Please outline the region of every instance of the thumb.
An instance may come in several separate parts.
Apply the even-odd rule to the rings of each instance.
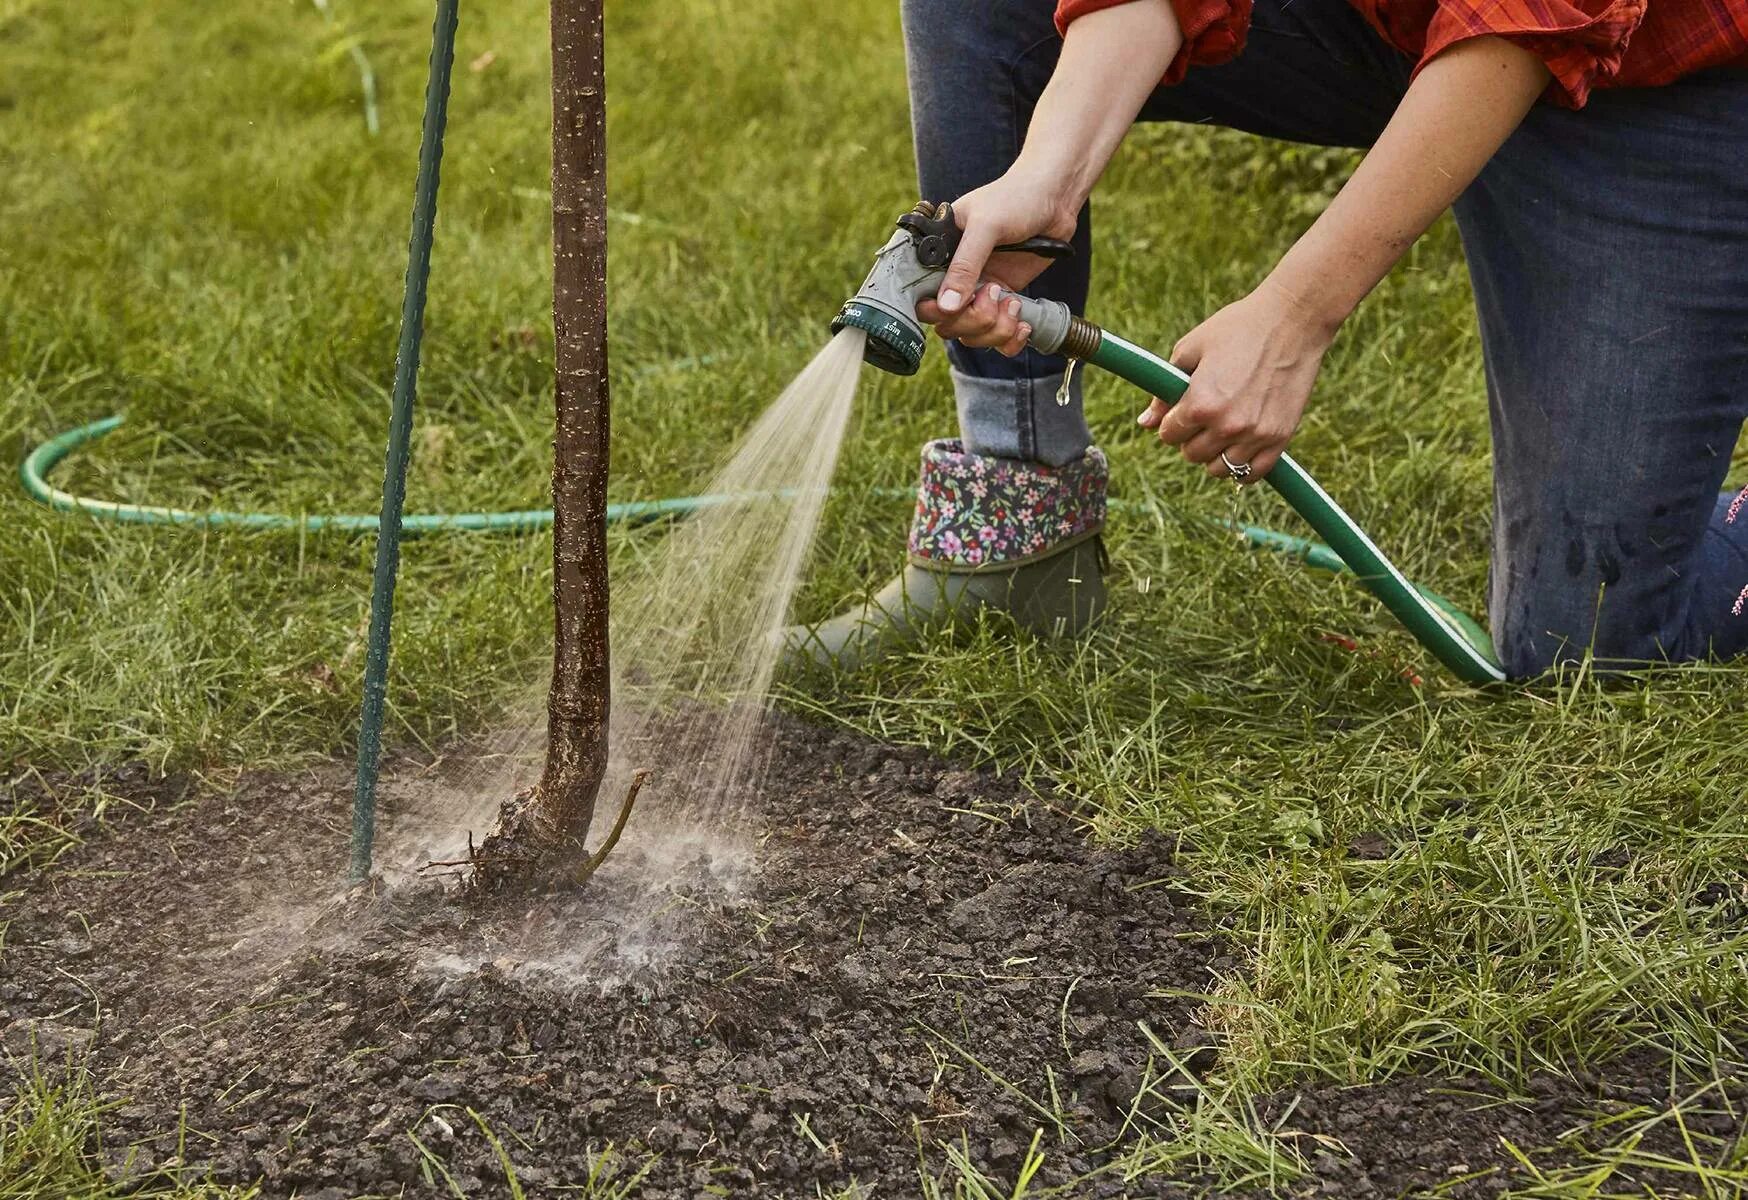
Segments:
[[[957,313],[968,303],[975,292],[987,261],[996,246],[996,238],[989,222],[981,222],[974,219],[968,221],[957,250],[949,266],[936,299],[940,308],[946,313]]]

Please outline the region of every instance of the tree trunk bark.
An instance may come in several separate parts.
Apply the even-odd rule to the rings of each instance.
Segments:
[[[538,801],[560,837],[580,845],[588,831],[606,766],[610,689],[606,523],[610,412],[608,384],[606,154],[603,0],[551,0],[553,92],[553,306],[556,352],[556,429],[553,473],[555,649],[548,707],[549,741]]]
[[[607,297],[606,143],[603,0],[551,0],[551,34],[553,97],[552,196],[556,384],[553,501],[555,643],[548,707],[548,747],[541,780],[534,790],[504,804],[496,829],[476,854],[476,881],[490,884],[580,859],[607,764],[610,691],[606,516],[609,440]]]

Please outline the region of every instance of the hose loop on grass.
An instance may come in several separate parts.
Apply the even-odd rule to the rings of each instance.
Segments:
[[[114,415],[70,430],[38,445],[22,462],[19,473],[24,490],[35,500],[55,510],[84,513],[98,520],[136,524],[284,530],[376,533],[380,523],[379,514],[292,514],[220,510],[196,511],[172,507],[117,502],[76,495],[53,486],[48,479],[53,470],[77,449],[114,431],[124,423],[124,416]],[[551,526],[551,509],[404,515],[400,521],[404,532],[529,532]],[[684,514],[725,501],[725,497],[686,497],[676,499],[624,502],[608,505],[609,521],[635,523]]]
[[[36,501],[59,511],[83,513],[97,520],[136,524],[371,533],[377,529],[379,517],[367,514],[287,514],[217,510],[201,512],[171,507],[123,503],[80,496],[52,486],[48,478],[54,469],[78,448],[103,437],[123,424],[124,417],[117,415],[71,429],[36,446],[24,460],[19,471],[24,490]],[[401,519],[405,533],[454,532],[534,532],[550,526],[553,513],[548,509],[406,515]],[[1313,540],[1249,524],[1224,520],[1216,523],[1231,530],[1251,547],[1283,553],[1315,568],[1337,574],[1353,573],[1333,548]],[[706,494],[609,504],[608,521],[635,525],[685,515],[746,497]],[[1415,591],[1459,630],[1466,641],[1491,655],[1491,640],[1487,632],[1456,604],[1430,589],[1414,585]],[[1147,512],[1157,507],[1147,501],[1112,499],[1109,506],[1116,511]],[[897,499],[910,496],[906,490],[881,488],[875,494]]]

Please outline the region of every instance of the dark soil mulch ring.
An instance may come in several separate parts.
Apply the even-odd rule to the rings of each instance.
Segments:
[[[84,1058],[114,1109],[106,1116],[105,1145],[145,1144],[132,1172],[174,1157],[185,1105],[188,1157],[227,1182],[264,1179],[267,1195],[434,1194],[433,1159],[470,1195],[502,1194],[502,1170],[470,1107],[501,1140],[530,1194],[587,1179],[592,1158],[611,1142],[627,1172],[649,1165],[636,1196],[837,1194],[857,1182],[868,1196],[916,1195],[918,1136],[942,1169],[941,1143],[963,1143],[983,1169],[1010,1179],[1040,1126],[1047,1160],[1038,1182],[1062,1182],[1105,1164],[1130,1112],[1165,1116],[1163,1096],[1192,1096],[1190,1080],[1167,1074],[1142,1025],[1196,1071],[1214,1059],[1182,993],[1205,990],[1215,970],[1234,970],[1174,882],[1171,841],[1155,837],[1129,849],[1092,848],[1073,819],[1045,808],[1013,782],[784,719],[773,727],[770,768],[737,846],[686,837],[680,816],[646,806],[620,852],[583,892],[469,908],[447,900],[441,881],[411,881],[339,898],[350,782],[344,769],[246,779],[235,792],[123,822],[37,879],[13,904],[0,973],[0,1032],[14,1057]],[[1501,1135],[1526,1148],[1554,1142],[1602,1085],[1545,1080],[1532,1104],[1503,1105],[1424,1080],[1304,1093],[1288,1126],[1333,1140],[1298,1139],[1314,1171],[1292,1190],[1349,1196],[1399,1195],[1507,1164]],[[1074,1195],[1190,1195],[1191,1187],[1105,1176],[1075,1186]],[[1451,1187],[1451,1196],[1494,1195],[1498,1171]],[[402,795],[419,787],[416,765],[401,764]],[[394,831],[396,787],[388,787],[384,825]],[[1160,1082],[1142,1089],[1150,1058]]]

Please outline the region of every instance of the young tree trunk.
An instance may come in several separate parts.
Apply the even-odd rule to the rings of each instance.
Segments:
[[[607,202],[603,0],[552,0],[554,317],[556,348],[556,427],[553,475],[555,651],[549,703],[549,745],[539,793],[552,824],[563,836],[580,842],[588,831],[606,764],[610,689],[606,519],[609,443],[607,308]]]
[[[606,515],[609,444],[607,297],[606,145],[603,0],[551,0],[553,107],[552,172],[556,419],[552,484],[553,502],[555,646],[548,706],[549,738],[543,773],[537,788],[503,805],[498,827],[476,855],[480,882],[490,882],[580,858],[607,763],[610,692]]]

